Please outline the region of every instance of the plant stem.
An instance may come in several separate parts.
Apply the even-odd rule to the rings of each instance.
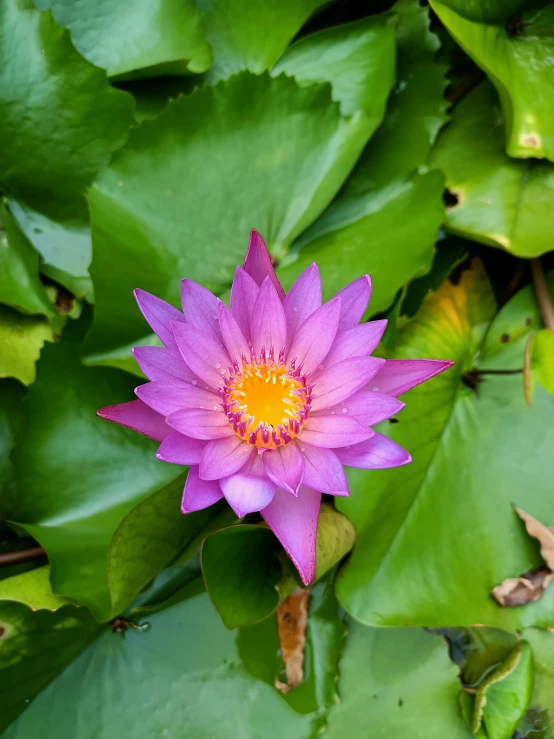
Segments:
[[[46,556],[46,553],[43,547],[38,546],[33,548],[2,554],[0,554],[0,567],[26,562]]]
[[[503,370],[475,370],[475,373],[479,375],[510,375],[521,374],[524,370],[520,368],[521,369]]]
[[[539,258],[531,259],[531,265],[533,284],[536,297],[541,313],[542,319],[545,327],[554,331],[554,309],[545,278],[541,262]]]

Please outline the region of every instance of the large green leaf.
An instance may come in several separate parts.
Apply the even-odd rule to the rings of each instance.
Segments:
[[[212,83],[243,70],[248,70],[258,74],[271,68],[303,25],[318,8],[326,4],[329,0],[265,0],[261,2],[253,3],[249,0],[197,0],[197,4],[202,14],[206,31],[206,36],[214,51],[214,62],[206,77]]]
[[[33,612],[27,606],[12,601],[0,601],[0,678],[2,685],[0,696],[0,730],[4,729],[28,706],[29,702],[87,646],[97,635],[99,626],[86,609],[66,606],[55,612],[45,611]]]
[[[423,737],[431,739],[472,739],[456,709],[456,697],[459,690],[456,667],[449,662],[446,646],[440,638],[416,629],[398,629],[390,630],[367,628],[350,619],[347,643],[339,665],[339,686],[340,702],[330,711],[326,736],[330,739],[365,739],[369,736],[382,736],[388,739],[406,739],[410,737]]]
[[[145,325],[131,293],[139,286],[175,303],[178,299],[181,276],[194,279],[220,290],[231,282],[235,265],[243,261],[250,228],[256,227],[273,247],[284,249],[320,213],[341,185],[369,135],[367,118],[363,112],[349,118],[341,117],[338,104],[330,102],[330,87],[315,85],[303,88],[284,75],[274,78],[243,73],[213,87],[205,87],[175,101],[156,120],[143,122],[131,135],[126,146],[114,155],[111,165],[102,171],[90,193],[94,254],[92,267],[97,311],[91,349],[94,353],[113,349],[145,335]]]
[[[161,463],[155,457],[155,442],[96,417],[96,410],[102,405],[129,400],[132,396],[133,379],[117,370],[84,368],[80,362],[79,354],[85,322],[69,324],[60,345],[48,347],[41,360],[39,379],[29,393],[27,405],[28,421],[25,433],[13,456],[20,487],[20,500],[14,519],[47,550],[52,568],[53,591],[87,604],[100,619],[109,618],[113,610],[118,611],[164,565],[190,529],[195,529],[194,518],[181,516],[179,509],[179,481],[149,498],[178,476],[181,468]],[[132,509],[144,500],[142,507]]]
[[[551,61],[554,50],[554,5],[548,5],[542,9],[532,7],[518,15],[519,24],[511,25],[502,20],[494,22],[479,22],[465,17],[465,0],[444,3],[437,0],[429,0],[433,9],[461,47],[487,74],[497,89],[505,118],[506,128],[505,132],[507,152],[512,157],[554,159],[554,104],[550,91],[554,82],[554,74]]]
[[[44,738],[64,736],[81,737],[85,727],[92,728],[96,739],[106,739],[116,736],[154,737],[161,736],[201,739],[214,736],[223,739],[273,739],[276,731],[288,739],[310,739],[321,722],[315,714],[302,715],[291,708],[276,689],[248,672],[241,657],[235,634],[224,627],[206,594],[198,594],[149,617],[150,629],[143,631],[129,629],[123,634],[107,629],[48,687],[40,694],[4,735],[7,739],[40,735]]]
[[[273,68],[271,75],[275,76],[283,72],[295,78],[301,86],[327,81],[331,83],[333,99],[341,102],[341,110],[344,115],[350,115],[361,110],[366,111],[374,123],[374,129],[384,117],[386,100],[395,80],[395,16],[388,14],[367,17],[359,21],[325,30],[303,37],[289,48]]]
[[[20,229],[3,201],[0,201],[0,302],[25,313],[53,315],[54,308],[39,277],[39,257],[32,245]]]
[[[451,231],[491,246],[500,247],[520,257],[537,256],[551,249],[554,236],[550,215],[552,198],[554,191],[554,166],[548,162],[514,160],[505,154],[502,139],[503,121],[493,88],[489,83],[483,82],[455,107],[452,123],[444,130],[430,157],[430,164],[443,170],[446,177],[446,186],[457,201],[447,209],[446,224]]]
[[[370,272],[373,277],[372,311],[377,312],[388,308],[399,288],[413,277],[428,270],[432,261],[435,236],[444,214],[441,198],[443,179],[439,172],[413,174],[424,165],[429,148],[445,118],[443,94],[445,83],[445,67],[434,61],[439,45],[437,37],[428,30],[428,10],[414,0],[400,0],[393,8],[399,15],[398,31],[397,84],[389,103],[385,120],[367,145],[355,169],[337,198],[315,223],[298,239],[279,272],[280,277],[287,288],[312,261],[317,261],[322,273],[325,296],[329,296],[364,272]]]
[[[105,68],[110,76],[172,62],[181,62],[173,67],[174,71],[203,72],[210,66],[212,55],[204,36],[202,20],[193,0],[162,0],[156,3],[146,0],[130,3],[120,0],[102,0],[92,3],[69,0],[34,0],[40,10],[51,9],[58,24],[70,28],[73,43],[78,51],[95,66]]]
[[[4,193],[17,198],[46,213],[62,215],[82,201],[80,194],[89,184],[96,171],[106,164],[112,151],[123,144],[133,117],[133,98],[127,94],[110,88],[104,72],[84,60],[73,47],[67,30],[56,25],[50,12],[42,13],[33,6],[31,0],[5,0],[0,11],[0,102],[3,112],[0,121],[0,184]]]
[[[77,216],[84,207],[77,205],[74,217],[67,217],[60,221],[48,217],[30,208],[23,203],[10,199],[8,205],[11,213],[22,231],[41,256],[40,272],[61,285],[79,298],[86,296],[91,300],[92,286],[88,270],[92,254],[89,221]]]
[[[384,431],[412,453],[413,464],[389,471],[351,471],[351,497],[337,502],[337,507],[352,519],[357,531],[357,544],[337,586],[339,600],[358,620],[375,625],[466,625],[482,623],[512,630],[524,625],[553,623],[554,589],[548,589],[541,600],[522,608],[500,608],[490,596],[491,589],[508,577],[515,577],[542,564],[539,554],[512,508],[513,502],[547,524],[554,525],[554,508],[549,490],[554,471],[552,426],[553,398],[538,388],[531,410],[524,403],[521,376],[484,375],[476,392],[463,384],[461,375],[479,364],[478,355],[495,305],[485,275],[476,270],[464,272],[458,286],[447,283],[426,301],[414,318],[398,330],[395,358],[438,357],[457,360],[454,368],[409,393],[399,423],[388,424]],[[504,369],[500,352],[496,354],[495,369]],[[519,320],[524,326],[525,312]]]
[[[36,377],[35,364],[39,357],[42,348],[45,342],[55,340],[52,328],[46,318],[33,316],[23,315],[9,308],[0,306],[0,345],[2,349],[0,355],[0,378],[13,377],[27,385],[33,383]]]

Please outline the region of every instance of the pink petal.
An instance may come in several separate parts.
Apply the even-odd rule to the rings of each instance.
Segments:
[[[387,359],[384,365],[373,379],[367,389],[382,392],[394,396],[400,395],[414,387],[451,367],[455,363],[448,360],[424,359],[409,360],[393,359]]]
[[[233,315],[247,342],[251,340],[251,331],[250,326],[253,307],[259,291],[258,285],[254,281],[241,267],[237,266],[230,296],[230,308]]]
[[[234,432],[230,425],[226,415],[222,412],[217,412],[216,410],[195,408],[185,408],[171,413],[166,420],[170,426],[181,433],[193,438],[205,440],[218,439],[234,435]]]
[[[156,456],[159,459],[170,463],[182,465],[198,465],[203,451],[207,442],[185,436],[175,431],[172,431],[164,440],[158,449]]]
[[[302,484],[297,497],[292,496],[284,490],[278,488],[271,503],[261,511],[263,517],[273,531],[297,569],[304,584],[308,585],[314,577],[316,561],[316,544],[318,520],[322,494]]]
[[[296,358],[296,366],[303,365],[303,372],[313,373],[324,360],[332,345],[336,334],[341,306],[340,298],[336,298],[323,305],[310,315],[297,331],[292,341],[288,353],[287,364]]]
[[[319,448],[303,444],[301,448],[305,460],[304,484],[323,493],[340,496],[349,496],[348,482],[343,465],[336,453],[329,449]]]
[[[207,384],[213,388],[220,388],[223,384],[223,377],[229,368],[230,360],[224,347],[195,326],[179,323],[172,324],[177,344],[183,358],[193,373]]]
[[[345,402],[333,407],[330,411],[338,415],[345,413],[355,418],[365,426],[371,426],[382,422],[393,416],[405,407],[404,403],[391,396],[377,392],[370,392],[366,390],[361,390],[353,395]]]
[[[259,455],[254,453],[237,473],[231,476],[220,480],[221,487],[228,503],[239,518],[249,513],[260,511],[270,503],[275,493],[276,486],[265,474],[264,467]]]
[[[239,366],[242,366],[241,356],[244,356],[250,359],[250,349],[237,322],[230,311],[224,303],[220,301],[218,306],[220,326],[224,343],[231,360],[237,360]]]
[[[286,316],[287,334],[287,341],[289,345],[297,330],[311,314],[321,306],[322,298],[321,278],[317,265],[313,262],[300,276],[292,286],[283,301],[283,308]]]
[[[290,443],[274,450],[268,450],[263,453],[262,457],[265,470],[270,479],[274,481],[277,485],[293,495],[297,495],[300,484],[302,483],[304,471],[304,458],[296,443]]]
[[[348,466],[369,469],[383,469],[405,465],[412,461],[410,454],[391,439],[375,431],[372,438],[354,445],[349,448],[337,450],[337,454],[342,463]]]
[[[263,346],[269,354],[270,347],[274,347],[276,358],[286,343],[286,319],[281,301],[270,279],[266,278],[260,288],[258,296],[254,305],[251,326],[252,343],[258,356]]]
[[[139,346],[132,349],[132,352],[140,368],[149,380],[155,381],[160,380],[164,381],[169,380],[179,380],[190,383],[197,380],[196,376],[193,374],[180,355],[173,353],[162,347],[150,346]]]
[[[350,445],[363,441],[371,437],[374,432],[370,429],[362,426],[356,418],[345,415],[319,415],[317,416],[309,416],[300,435],[300,441],[305,442],[314,446],[332,449]]]
[[[315,397],[312,403],[312,411],[317,412],[331,407],[346,400],[368,382],[377,372],[385,360],[370,356],[350,358],[333,365],[320,373],[315,381],[314,393]]]
[[[198,474],[198,467],[191,468],[188,474],[183,494],[181,506],[181,510],[183,514],[189,513],[203,509],[212,505],[222,498],[223,494],[218,481],[211,481],[202,480]]]
[[[183,311],[186,322],[204,331],[216,341],[221,341],[221,334],[219,326],[218,299],[211,292],[201,285],[189,279],[183,279],[181,289],[181,298]]]
[[[207,480],[218,479],[229,476],[235,473],[245,465],[251,454],[255,453],[254,447],[243,441],[234,434],[228,438],[213,440],[208,442],[205,448],[200,461],[200,477]]]
[[[140,399],[154,410],[164,416],[168,416],[179,409],[204,407],[212,409],[214,405],[223,414],[223,410],[220,405],[221,399],[219,395],[213,392],[202,389],[192,385],[175,380],[162,382],[150,382],[135,388],[135,393]]]
[[[338,362],[353,357],[362,356],[366,356],[372,353],[377,346],[385,330],[387,324],[387,320],[379,320],[355,326],[337,335],[332,347],[325,359],[325,367],[329,367]]]
[[[267,276],[269,277],[281,301],[285,296],[284,291],[276,275],[271,262],[271,258],[263,239],[257,231],[252,230],[244,264],[244,269],[254,280],[260,287]]]
[[[161,299],[141,289],[134,289],[134,295],[138,305],[144,317],[152,329],[157,335],[165,346],[174,353],[178,353],[178,351],[171,326],[172,322],[184,322],[185,319],[182,313],[177,309]]]
[[[336,297],[341,297],[341,311],[339,323],[339,332],[349,329],[358,324],[367,309],[371,295],[371,277],[368,275],[364,275],[346,286],[338,292]]]
[[[120,404],[109,406],[102,408],[97,411],[98,416],[140,433],[148,437],[162,442],[171,431],[163,416],[157,413],[146,405],[140,400],[136,400]]]

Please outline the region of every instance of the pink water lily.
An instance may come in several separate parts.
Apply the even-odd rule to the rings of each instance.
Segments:
[[[315,573],[317,527],[322,494],[349,496],[345,466],[382,470],[411,462],[410,454],[390,439],[370,427],[395,415],[405,406],[397,396],[448,368],[453,362],[441,360],[387,360],[370,356],[380,341],[387,321],[360,323],[370,300],[371,280],[366,274],[347,286],[328,302],[322,304],[321,281],[316,263],[309,266],[285,295],[261,236],[253,230],[243,268],[237,266],[228,307],[202,286],[185,278],[182,284],[182,312],[141,289],[134,291],[140,310],[165,347],[135,347],[134,357],[150,382],[136,388],[137,400],[99,410],[100,416],[162,442],[156,455],[163,461],[190,466],[182,500],[183,514],[208,507],[224,497],[239,517],[259,511],[297,568],[304,583],[309,584]]]

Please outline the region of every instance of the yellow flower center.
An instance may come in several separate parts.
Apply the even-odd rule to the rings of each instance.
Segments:
[[[309,411],[309,391],[299,371],[270,361],[258,364],[257,362],[245,363],[241,373],[235,365],[235,370],[227,381],[224,390],[224,405],[229,421],[237,435],[242,439],[258,447],[267,448],[275,448],[288,443],[299,434]]]

